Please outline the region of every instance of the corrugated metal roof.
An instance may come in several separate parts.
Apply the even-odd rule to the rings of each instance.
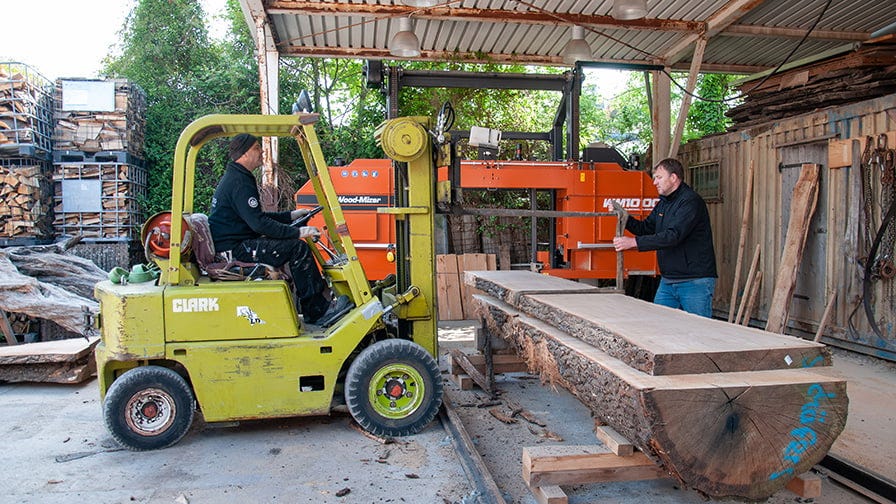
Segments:
[[[709,36],[702,65],[703,71],[752,72],[775,67],[799,44],[800,38],[815,22],[828,0],[648,0],[648,17],[634,21],[618,21],[610,17],[613,0],[450,0],[428,9],[409,7],[397,0],[240,0],[251,27],[259,20],[270,25],[270,36],[281,55],[394,59],[388,52],[389,41],[397,30],[399,17],[409,16],[415,20],[415,32],[421,42],[422,55],[417,59],[510,62],[550,65],[563,65],[561,54],[574,25],[584,26],[594,61],[621,63],[660,63],[676,68],[688,68],[695,41],[703,34]],[[815,30],[790,60],[808,57],[845,44],[867,40],[873,32],[896,23],[896,13],[891,0],[832,0]]]

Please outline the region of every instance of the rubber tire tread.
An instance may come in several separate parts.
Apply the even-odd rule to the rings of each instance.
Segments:
[[[176,443],[188,432],[193,420],[195,408],[194,394],[185,379],[173,370],[158,366],[142,366],[127,371],[112,384],[107,393],[103,405],[103,415],[106,426],[113,438],[122,446],[133,451],[145,451],[166,448]],[[177,413],[171,426],[160,435],[148,437],[134,432],[127,426],[123,410],[129,399],[138,392],[147,388],[160,388],[171,396],[175,403]]]
[[[345,400],[351,415],[360,426],[372,434],[379,436],[399,437],[415,434],[428,425],[436,415],[441,405],[443,386],[437,362],[423,347],[410,341],[401,339],[390,339],[375,343],[362,351],[352,363],[348,371],[345,383]],[[376,412],[367,397],[369,381],[383,365],[401,363],[414,368],[424,378],[424,401],[417,410],[407,417],[396,419],[384,417]]]

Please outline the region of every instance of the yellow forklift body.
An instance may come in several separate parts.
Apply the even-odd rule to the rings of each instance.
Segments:
[[[164,293],[164,313],[167,338],[168,343],[210,341],[246,340],[295,337],[299,335],[300,328],[289,286],[283,281],[274,281],[201,283],[196,286],[168,286]]]

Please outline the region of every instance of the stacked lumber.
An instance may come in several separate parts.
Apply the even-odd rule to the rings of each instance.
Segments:
[[[17,63],[0,63],[0,154],[18,156],[24,154],[33,154],[38,151],[45,155],[51,151],[50,132],[51,111],[48,81],[26,65]]]
[[[29,159],[16,159],[14,160],[0,160],[0,222],[0,237],[11,239],[34,238],[43,238],[51,236],[52,232],[51,228],[52,224],[50,210],[52,203],[50,188],[48,162]]]
[[[756,80],[747,81],[739,87],[739,92],[747,94],[742,104],[731,109],[726,113],[735,123],[729,130],[737,130],[775,119],[810,112],[816,109],[865,100],[896,92],[896,39],[892,36],[886,36],[872,42],[866,42],[857,50],[808,65],[798,67],[775,75],[763,82]]]
[[[59,234],[79,235],[90,238],[134,238],[138,235],[142,221],[139,200],[146,196],[146,168],[133,164],[114,162],[64,162],[54,164],[54,226]],[[85,212],[83,208],[66,207],[72,203],[65,193],[67,182],[91,181],[101,183],[99,201],[91,201],[91,210]]]
[[[54,150],[61,151],[73,150],[87,152],[110,151],[125,151],[142,158],[144,143],[145,117],[145,96],[139,87],[127,80],[114,80],[115,95],[114,100],[114,111],[63,110],[64,97],[63,90],[63,82],[69,82],[73,80],[56,80],[56,100],[54,140]]]
[[[477,272],[466,275],[466,282],[484,293],[475,297],[485,333],[507,341],[541,378],[567,388],[601,420],[637,446],[646,456],[683,485],[710,497],[730,497],[761,501],[819,462],[845,426],[848,402],[845,381],[807,368],[831,365],[831,356],[824,345],[693,315],[617,294],[606,294],[582,284],[526,272],[507,271]]]

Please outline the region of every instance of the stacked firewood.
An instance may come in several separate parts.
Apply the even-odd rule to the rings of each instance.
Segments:
[[[49,136],[50,108],[48,87],[49,82],[26,65],[17,63],[0,63],[0,153],[8,148],[24,145],[34,144],[42,150],[48,152],[50,148]]]
[[[145,116],[145,95],[135,84],[122,80],[115,80],[114,111],[85,111],[63,110],[63,80],[58,80],[56,86],[56,100],[54,142],[54,149],[58,151],[80,151],[87,152],[110,151],[125,151],[138,157],[142,157],[144,142]]]
[[[25,164],[0,163],[0,224],[0,234],[5,238],[41,238],[50,236],[50,208],[52,203],[49,188],[49,181],[46,163],[25,161]]]
[[[764,81],[757,79],[745,82],[738,89],[745,94],[744,103],[731,109],[726,113],[735,123],[729,130],[738,130],[771,120],[810,112],[822,108],[870,99],[896,92],[896,40],[891,36],[874,43],[867,43],[855,51],[776,74]]]
[[[139,201],[146,193],[146,173],[143,167],[131,164],[111,162],[56,163],[53,176],[55,193],[54,224],[58,234],[79,235],[90,238],[136,238],[142,223]],[[94,208],[90,210],[66,208],[64,197],[64,181],[99,181],[101,185],[100,200],[94,203]]]

